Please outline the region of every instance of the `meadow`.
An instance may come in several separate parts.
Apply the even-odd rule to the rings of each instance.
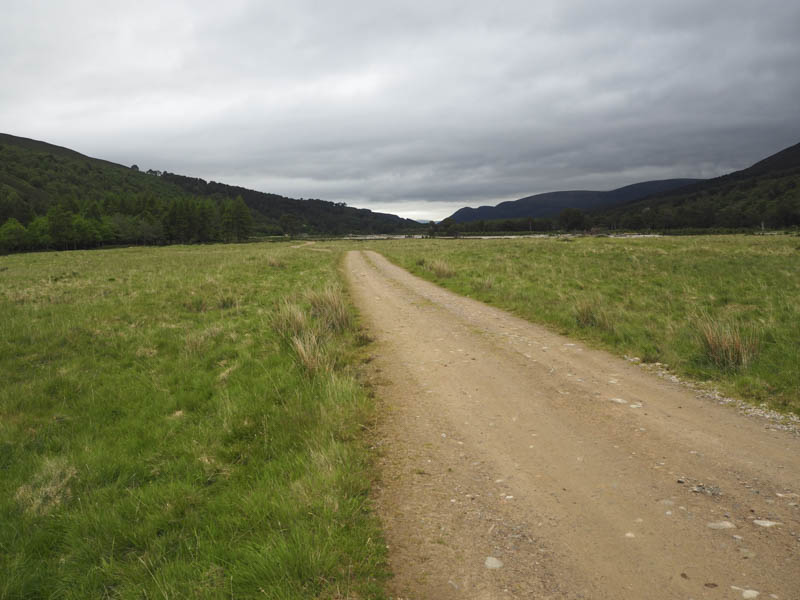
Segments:
[[[0,256],[0,531],[0,598],[385,598],[386,550],[376,517],[370,512],[369,489],[374,477],[367,443],[376,408],[356,374],[368,338],[360,331],[338,269],[347,248],[371,248],[427,279],[615,353],[666,364],[673,373],[716,385],[727,393],[788,412],[800,412],[800,238],[789,236],[709,236],[676,238],[531,238],[333,242],[296,250],[286,243],[140,248]]]
[[[0,373],[0,598],[308,598],[383,597],[385,548],[368,496],[372,474],[365,431],[374,416],[372,402],[351,369],[364,341],[342,288],[338,268],[343,247],[327,252],[298,251],[285,244],[248,244],[41,253],[0,257]]]
[[[709,381],[722,392],[782,411],[800,414],[800,238],[791,235],[749,236],[650,237],[646,238],[564,237],[504,239],[403,240],[375,242],[369,245],[400,266],[452,290],[513,312],[522,317],[619,354],[668,365],[669,371],[699,382]]]

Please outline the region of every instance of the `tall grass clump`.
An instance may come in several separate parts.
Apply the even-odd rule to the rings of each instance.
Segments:
[[[759,347],[758,337],[752,327],[744,327],[734,321],[728,321],[710,318],[707,314],[701,316],[698,321],[698,331],[702,349],[705,357],[719,369],[734,371],[746,367],[753,362],[758,353]]]
[[[575,318],[579,326],[585,328],[591,327],[610,332],[614,332],[614,323],[613,319],[606,308],[601,305],[600,301],[588,299],[580,299],[575,302]]]
[[[299,295],[307,301],[302,304],[285,299],[281,300],[271,319],[272,326],[276,332],[288,345],[297,361],[309,375],[327,372],[331,372],[342,359],[343,353],[342,335],[352,330],[354,323],[350,309],[341,287],[329,285],[318,290],[310,289]]]
[[[306,370],[309,374],[316,374],[320,372],[328,372],[332,370],[333,365],[332,358],[328,350],[324,336],[311,328],[291,337],[290,344],[299,362]]]
[[[318,319],[322,327],[337,332],[342,332],[352,327],[352,316],[346,299],[340,287],[329,286],[321,290],[311,290],[306,294],[311,307],[311,314]]]
[[[442,278],[448,278],[453,277],[456,273],[455,269],[446,261],[439,259],[433,259],[425,263],[425,268],[426,268],[437,277]]]
[[[280,301],[276,310],[272,315],[271,322],[272,326],[279,336],[285,339],[290,339],[300,335],[309,327],[309,319],[307,314],[300,305],[283,298]]]

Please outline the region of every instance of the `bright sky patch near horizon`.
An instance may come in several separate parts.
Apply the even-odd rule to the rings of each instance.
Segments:
[[[88,155],[146,169],[165,170],[294,197],[320,198],[418,219],[441,219],[463,206],[485,205],[542,192],[569,189],[611,189],[640,181],[678,177],[710,177],[736,170],[800,141],[800,3],[787,1],[689,0],[503,1],[493,6],[484,1],[369,2],[356,0],[279,2],[248,0],[151,2],[4,0],[0,25],[0,131],[66,146]]]

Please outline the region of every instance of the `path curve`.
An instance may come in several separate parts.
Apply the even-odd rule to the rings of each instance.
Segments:
[[[378,436],[381,476],[374,498],[386,532],[394,578],[390,591],[395,598],[584,598],[588,599],[733,598],[800,598],[800,439],[765,420],[745,417],[619,359],[412,276],[374,252],[351,251],[344,260],[352,296],[376,342],[369,370],[382,405]]]

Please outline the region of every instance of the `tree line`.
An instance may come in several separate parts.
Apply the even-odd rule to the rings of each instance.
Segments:
[[[94,248],[99,246],[119,244],[133,244],[154,245],[176,243],[232,242],[245,240],[251,233],[253,221],[250,211],[241,197],[227,198],[219,202],[206,198],[185,197],[176,199],[165,206],[150,205],[133,214],[119,211],[105,213],[97,203],[91,203],[83,209],[73,203],[62,201],[51,206],[45,214],[32,216],[26,224],[15,217],[8,217],[0,228],[0,250],[7,252],[53,249],[60,250]]]

